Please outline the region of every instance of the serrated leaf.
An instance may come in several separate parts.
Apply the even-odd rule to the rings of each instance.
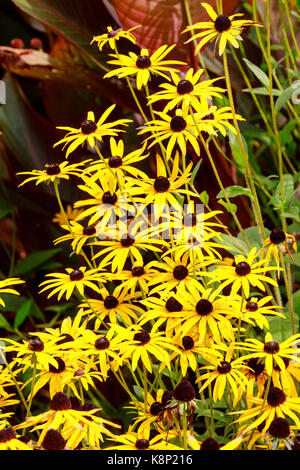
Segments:
[[[252,62],[245,58],[243,58],[244,63],[245,62],[248,67],[259,80],[266,88],[270,88],[269,87],[270,82],[268,77],[261,69],[261,68],[254,64]]]
[[[29,314],[33,303],[31,299],[29,299],[18,309],[14,322],[14,328],[18,328],[25,320]]]

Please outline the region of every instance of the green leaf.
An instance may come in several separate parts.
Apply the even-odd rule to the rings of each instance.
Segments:
[[[220,198],[219,203],[224,206],[229,213],[236,213],[237,209],[237,208],[236,204],[231,203],[227,203],[227,202],[221,199]]]
[[[258,87],[256,88],[248,88],[241,90],[244,92],[260,95],[264,95],[269,96],[270,94],[270,92],[268,88],[262,87]],[[282,93],[281,91],[276,89],[272,89],[272,95],[275,96],[280,96],[281,92]]]
[[[18,276],[21,274],[30,274],[33,270],[40,269],[44,263],[50,259],[56,254],[62,250],[60,249],[51,249],[49,250],[38,251],[29,255],[25,258],[20,261],[15,267],[13,273],[14,276]]]
[[[201,165],[202,161],[202,159],[200,159],[197,163],[192,172],[191,177],[191,183],[193,186],[195,178],[198,171]]]
[[[207,192],[208,191],[204,191],[199,195],[201,202],[205,205],[207,205],[209,202],[209,196]]]
[[[253,226],[255,227],[250,227],[246,229],[244,229],[244,232],[246,236],[249,243],[251,249],[255,247],[258,249],[260,249],[262,245],[262,243],[259,230],[257,226]],[[266,229],[265,228],[266,237],[268,237],[270,233],[270,230]],[[243,237],[241,233],[239,233],[237,237],[242,241],[243,241]]]
[[[2,314],[0,312],[0,328],[1,328],[5,329],[9,331],[13,331],[12,327],[10,325]]]
[[[228,198],[232,198],[243,195],[253,198],[253,196],[251,191],[249,188],[245,188],[237,185],[233,185],[223,189]],[[218,193],[217,197],[218,199],[224,197],[224,194],[222,190]]]
[[[245,62],[248,67],[259,80],[266,88],[269,88],[270,82],[268,77],[261,69],[261,68],[254,64],[250,61],[247,59],[243,58],[244,63]]]
[[[236,237],[231,236],[226,234],[222,234],[222,244],[231,251],[234,256],[241,255],[248,255],[249,251],[245,242],[242,240]],[[219,239],[215,238],[216,242]]]
[[[295,96],[299,95],[300,91],[300,82],[298,80],[289,87],[284,90],[280,95],[276,101],[275,106],[275,112],[278,113],[285,104],[295,95]]]
[[[14,328],[18,328],[25,320],[29,314],[33,303],[31,299],[29,299],[18,309],[14,322]]]

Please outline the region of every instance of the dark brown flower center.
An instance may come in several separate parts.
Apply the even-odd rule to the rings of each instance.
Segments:
[[[247,366],[252,369],[255,376],[256,377],[264,371],[264,364],[261,362],[260,362],[258,358],[252,358],[247,362]]]
[[[28,349],[35,352],[40,352],[44,350],[44,344],[40,339],[36,338],[34,339],[30,339],[28,343]]]
[[[276,387],[271,387],[268,394],[267,399],[267,401],[269,405],[274,407],[278,406],[282,404],[286,401],[286,396],[285,394],[280,388]]]
[[[150,67],[151,65],[151,61],[149,57],[145,55],[141,55],[137,58],[136,62],[136,66],[141,69],[145,69]]]
[[[16,433],[14,429],[10,427],[9,428],[5,428],[0,430],[0,443],[4,443],[16,438]]]
[[[97,127],[96,123],[94,121],[90,120],[84,120],[81,125],[81,132],[86,135],[88,135],[96,131]]]
[[[121,166],[123,162],[121,157],[119,156],[110,156],[108,160],[108,164],[110,168],[117,168]]]
[[[201,445],[200,450],[220,450],[220,446],[218,442],[213,438],[211,438],[209,437],[203,441]]]
[[[191,350],[194,346],[194,340],[189,336],[184,336],[182,339],[182,344],[185,350]]]
[[[117,298],[111,294],[104,299],[104,307],[107,309],[111,309],[116,308],[119,302]]]
[[[148,449],[150,444],[148,440],[144,439],[138,439],[135,444],[135,447],[139,450],[143,450]]]
[[[139,277],[145,274],[145,271],[143,267],[141,266],[135,266],[137,267],[133,267],[131,272],[134,277]]]
[[[167,301],[165,305],[165,309],[166,308],[168,312],[179,312],[181,311],[183,307],[182,304],[173,297],[170,297]]]
[[[165,407],[172,399],[174,395],[175,394],[171,391],[167,390],[163,393],[161,400],[162,406]]]
[[[159,402],[156,402],[152,403],[152,404],[150,408],[150,414],[154,416],[156,416],[162,411],[163,407],[161,403]]]
[[[105,192],[104,191],[102,198],[102,203],[105,204],[113,205],[117,202],[118,198],[116,194],[117,193],[113,193],[113,194],[109,191]]]
[[[48,176],[58,175],[60,172],[61,171],[59,165],[55,163],[51,164],[46,164],[45,167],[46,172]]]
[[[269,354],[275,354],[279,352],[280,348],[280,347],[278,343],[274,341],[271,341],[264,344],[264,352],[265,352]]]
[[[220,33],[221,33],[230,29],[232,23],[228,16],[222,14],[217,17],[214,23],[215,29]]]
[[[66,442],[65,440],[59,432],[53,429],[49,429],[46,434],[42,442],[42,447],[46,450],[62,450],[65,448]]]
[[[154,189],[159,193],[167,192],[168,191],[170,187],[170,184],[169,179],[163,176],[160,176],[156,178],[154,182]]]
[[[290,359],[283,357],[282,358],[282,359],[284,363],[286,368],[288,368],[290,363]],[[280,367],[276,364],[273,364],[273,368],[278,371],[281,371]]]
[[[57,367],[52,364],[49,364],[49,372],[56,373],[58,374],[64,371],[65,369],[65,363],[61,358],[57,357],[53,358],[57,361],[58,365]]]
[[[180,132],[184,130],[186,128],[187,124],[186,120],[183,117],[179,116],[175,116],[171,119],[170,124],[171,130],[174,132]]]
[[[282,229],[276,228],[272,230],[270,235],[270,239],[273,244],[279,244],[285,241],[286,240],[286,236],[284,231]]]
[[[231,370],[231,366],[229,362],[225,361],[221,361],[217,368],[218,372],[221,374],[228,374]]]
[[[76,269],[71,272],[69,276],[71,281],[79,281],[84,278],[84,273],[80,270],[78,270]]]
[[[209,300],[205,299],[201,299],[197,302],[196,307],[196,311],[199,315],[204,316],[209,315],[213,310],[213,305]]]
[[[174,398],[179,401],[183,401],[185,402],[193,400],[195,397],[195,390],[192,384],[187,380],[182,380],[177,386],[174,391]]]
[[[179,81],[179,82],[177,86],[177,90],[178,94],[182,95],[187,94],[193,91],[194,88],[192,83],[188,80],[182,79],[184,80]]]
[[[133,237],[128,234],[127,233],[126,237],[123,237],[120,242],[122,246],[126,248],[127,247],[129,247],[133,245],[135,240]]]
[[[91,236],[96,234],[96,230],[95,226],[91,225],[84,227],[83,231],[83,235],[87,236]]]
[[[282,439],[287,438],[290,434],[290,428],[289,424],[286,419],[279,417],[277,418],[276,418],[272,421],[268,430],[269,434],[273,437]]]
[[[100,350],[104,350],[108,348],[109,348],[110,344],[109,340],[104,336],[99,338],[95,341],[95,345],[96,349]]]
[[[237,264],[235,268],[235,271],[238,276],[244,276],[248,275],[251,271],[251,269],[250,265],[246,262],[244,262],[242,261]]]
[[[181,280],[185,279],[188,275],[189,273],[187,267],[183,265],[179,265],[175,267],[173,271],[173,276],[175,279],[180,281]]]
[[[139,345],[143,345],[149,342],[151,338],[149,334],[149,333],[144,330],[142,330],[134,335],[133,340],[135,341],[137,341],[141,344]]]
[[[249,312],[254,312],[258,310],[258,304],[256,302],[252,302],[250,301],[246,303],[246,310],[251,311]]]
[[[53,410],[66,410],[71,409],[71,402],[67,395],[61,392],[57,392],[53,397],[50,403],[50,408]]]

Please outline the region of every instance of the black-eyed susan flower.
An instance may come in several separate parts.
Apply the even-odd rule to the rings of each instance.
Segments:
[[[223,14],[218,15],[209,4],[203,2],[202,5],[204,7],[212,21],[207,21],[199,22],[187,27],[183,32],[198,30],[196,29],[204,30],[199,33],[193,34],[191,38],[186,43],[193,41],[196,39],[202,38],[195,49],[195,56],[205,44],[216,38],[219,43],[219,55],[222,55],[228,42],[235,48],[239,48],[238,40],[241,40],[240,35],[245,26],[252,26],[250,25],[263,26],[258,23],[250,20],[237,20],[236,17],[243,16],[243,14],[236,14],[229,16],[229,17]]]
[[[103,381],[105,378],[101,372],[91,369],[94,365],[92,361],[88,361],[88,363],[83,363],[77,367],[80,367],[75,370],[73,376],[69,376],[63,379],[65,382],[66,387],[72,391],[75,397],[77,397],[80,401],[81,397],[81,390],[89,391],[96,388],[96,385],[94,381]]]
[[[134,420],[132,427],[133,431],[138,425],[139,432],[143,432],[150,433],[151,427],[153,425],[160,430],[164,431],[164,427],[162,423],[164,412],[164,407],[162,403],[162,396],[164,392],[160,387],[154,395],[147,391],[146,398],[146,410],[145,407],[145,403],[137,401],[138,402],[131,402],[128,408],[139,414],[134,418]]]
[[[264,242],[263,246],[261,250],[261,254],[266,260],[268,263],[272,257],[275,259],[277,267],[279,264],[279,256],[280,252],[284,253],[288,253],[293,261],[294,261],[290,251],[289,244],[293,250],[297,253],[297,244],[296,240],[294,236],[285,232],[279,228],[274,228],[271,232],[268,238]]]
[[[202,75],[204,71],[202,68],[195,72],[191,67],[186,73],[184,77],[176,72],[171,72],[172,83],[164,83],[159,86],[164,90],[157,92],[149,97],[148,98],[149,105],[162,100],[168,100],[168,102],[164,108],[163,112],[166,113],[177,106],[181,106],[184,112],[187,112],[191,106],[195,111],[201,113],[206,109],[208,109],[208,99],[212,99],[212,97],[221,97],[220,91],[221,93],[225,90],[213,85],[216,81],[222,78],[217,78],[210,80],[206,80],[200,81]]]
[[[291,360],[293,360],[298,363],[300,362],[300,358],[297,356],[300,352],[295,346],[300,342],[300,334],[294,335],[285,341],[279,344],[278,342],[274,341],[271,333],[267,332],[265,336],[265,341],[262,342],[255,338],[246,338],[245,343],[236,343],[237,347],[243,350],[251,351],[251,354],[244,356],[244,359],[253,358],[259,358],[264,362],[267,373],[271,375],[275,364],[283,371],[285,368],[284,358]]]
[[[122,285],[124,289],[128,290],[132,294],[140,291],[145,294],[147,294],[149,290],[148,284],[149,280],[153,278],[157,274],[157,270],[151,267],[147,264],[140,264],[135,261],[132,265],[131,270],[127,270],[123,269],[121,272],[114,274],[114,279],[122,281]]]
[[[138,295],[134,293],[129,293],[122,283],[111,292],[108,291],[105,287],[101,289],[99,293],[101,298],[99,299],[86,299],[86,301],[80,305],[84,310],[84,315],[88,315],[89,320],[95,319],[95,330],[98,330],[103,321],[106,321],[107,317],[110,323],[116,324],[122,321],[124,325],[131,325],[133,320],[136,321],[138,313],[143,313],[144,311],[140,306],[131,303]]]
[[[83,247],[88,241],[92,241],[97,235],[97,228],[98,222],[89,225],[87,224],[82,226],[79,222],[71,220],[69,225],[61,225],[62,229],[70,232],[65,235],[61,236],[53,241],[54,245],[65,242],[70,240],[72,249],[78,254],[79,254]]]
[[[298,396],[297,385],[300,381],[300,366],[299,362],[296,362],[287,358],[283,358],[284,363],[286,368],[281,369],[275,364],[272,373],[272,379],[274,386],[278,387],[283,389],[287,396],[296,398]]]
[[[123,78],[127,76],[136,76],[136,84],[138,89],[140,89],[144,86],[146,86],[151,77],[151,73],[159,75],[169,80],[168,74],[171,70],[175,71],[174,65],[185,65],[184,62],[176,60],[164,60],[165,57],[172,51],[176,44],[172,45],[163,45],[160,47],[150,56],[148,50],[144,48],[141,50],[139,55],[129,51],[128,55],[120,54],[109,54],[114,59],[107,62],[110,64],[119,66],[119,67],[107,73],[103,78],[110,78],[114,76],[118,76],[118,78]]]
[[[197,128],[192,116],[177,108],[173,117],[163,112],[155,112],[160,119],[156,119],[149,121],[143,129],[138,132],[140,135],[151,132],[151,134],[144,141],[152,140],[149,148],[156,144],[168,139],[166,154],[167,159],[171,158],[173,149],[178,145],[181,151],[183,158],[186,154],[187,148],[187,143],[190,143],[197,155],[200,155],[200,149],[197,137],[199,131],[204,131],[211,135],[216,135],[211,122],[208,120],[202,121],[200,112],[198,113],[197,120]],[[205,116],[208,112],[204,111],[201,115]]]
[[[118,444],[111,447],[107,447],[106,450],[139,450],[137,451],[146,450],[181,450],[181,448],[167,441],[167,434],[164,436],[160,433],[151,439],[145,430],[140,432],[134,432],[130,429],[126,434],[115,436],[113,440]]]
[[[3,294],[7,294],[20,295],[20,293],[14,289],[10,287],[13,286],[20,284],[24,284],[22,283],[26,282],[18,278],[6,278],[8,279],[1,280],[0,283],[0,295]],[[0,296],[0,305],[4,307],[5,307],[5,301]]]
[[[170,339],[166,337],[163,331],[158,331],[159,324],[154,325],[149,333],[137,325],[132,325],[126,329],[115,326],[117,333],[122,334],[124,340],[120,346],[120,352],[122,360],[126,361],[130,359],[132,368],[134,371],[137,367],[138,361],[141,360],[148,372],[152,374],[152,362],[150,359],[151,356],[155,358],[167,367],[170,367],[170,361],[169,350],[177,350],[176,346],[173,345]]]
[[[99,365],[103,380],[106,380],[108,376],[108,372],[112,366],[115,371],[123,362],[119,354],[120,346],[123,339],[122,335],[114,335],[114,329],[110,328],[105,334],[99,334],[87,329],[84,333],[85,342],[84,349],[87,357],[92,357],[92,361],[95,365]]]
[[[243,306],[242,310],[240,314],[241,320],[255,324],[261,329],[265,328],[269,330],[269,323],[267,317],[269,315],[274,315],[278,316],[282,318],[287,318],[281,313],[275,310],[283,308],[280,306],[266,305],[272,300],[272,296],[267,296],[259,298],[255,297],[251,297],[245,302],[243,302]],[[242,298],[236,294],[233,301],[236,299],[241,306]]]
[[[142,207],[137,215],[139,215],[140,211],[149,205],[151,205],[156,219],[165,212],[169,213],[169,206],[176,208],[179,204],[175,196],[179,189],[180,188],[189,181],[192,165],[192,161],[179,177],[179,153],[177,152],[174,159],[171,176],[167,177],[167,171],[164,162],[158,154],[156,156],[156,178],[148,179],[135,182],[143,195],[142,201]],[[180,193],[192,195],[198,197],[195,193],[186,189],[180,189]]]
[[[106,174],[110,173],[116,176],[122,184],[123,187],[126,181],[125,175],[129,174],[133,177],[142,179],[147,178],[147,175],[141,170],[136,167],[136,164],[147,158],[149,154],[144,154],[145,146],[144,146],[125,155],[124,143],[121,139],[117,142],[115,138],[111,136],[110,141],[110,155],[104,161],[100,160],[88,166],[86,172],[94,174],[93,179],[98,177],[100,179]]]
[[[271,386],[267,395],[266,400],[256,397],[250,398],[249,396],[248,400],[251,404],[250,408],[242,411],[231,412],[230,414],[241,414],[241,417],[236,420],[237,423],[244,423],[253,420],[252,423],[247,426],[244,432],[248,432],[263,423],[262,433],[265,433],[273,420],[277,417],[283,418],[288,417],[294,422],[296,426],[300,426],[299,414],[300,410],[300,397],[293,398],[287,397],[283,390],[277,387]]]
[[[222,359],[211,357],[208,361],[213,365],[206,365],[200,368],[200,370],[205,369],[210,371],[201,375],[196,381],[197,383],[200,379],[202,384],[200,391],[203,391],[210,384],[214,381],[213,392],[213,400],[216,401],[221,400],[225,392],[226,386],[228,386],[234,397],[237,400],[240,396],[240,392],[246,391],[247,383],[247,378],[241,371],[244,365],[242,359],[239,358],[232,360],[232,356],[234,351],[234,346],[230,345],[227,349],[225,346],[222,347],[226,352]]]
[[[104,273],[99,268],[95,269],[87,270],[86,267],[81,267],[77,269],[66,268],[66,273],[55,273],[47,274],[46,277],[51,277],[53,278],[42,282],[39,287],[43,287],[40,291],[40,293],[50,289],[51,291],[47,298],[49,298],[58,293],[58,299],[59,301],[64,294],[68,300],[76,289],[80,295],[84,296],[84,288],[89,288],[98,293],[101,291],[97,283],[102,283],[106,278]]]
[[[0,430],[0,450],[11,450],[15,451],[22,450],[22,451],[27,450],[33,450],[33,449],[21,440],[14,429],[11,427],[7,427]]]
[[[118,126],[125,126],[132,120],[126,119],[121,119],[111,122],[105,122],[116,106],[114,103],[103,113],[98,121],[95,120],[95,114],[90,110],[87,115],[87,119],[82,122],[80,128],[62,127],[61,125],[58,129],[69,131],[64,138],[54,144],[54,147],[64,143],[63,149],[68,146],[66,153],[66,158],[77,148],[85,143],[89,144],[89,147],[94,148],[97,144],[97,142],[102,142],[103,136],[116,136],[125,130],[118,128]]]
[[[277,282],[273,279],[265,275],[269,271],[278,269],[277,267],[269,266],[265,266],[265,260],[254,261],[258,254],[255,246],[250,252],[248,256],[240,255],[236,256],[235,259],[234,265],[230,266],[222,266],[216,268],[218,269],[202,275],[210,276],[214,278],[210,283],[222,281],[218,289],[218,291],[231,284],[231,296],[235,295],[242,287],[245,298],[248,298],[250,293],[250,286],[253,286],[265,292],[265,287],[264,283],[268,283],[274,286],[277,286]]]
[[[212,106],[207,110],[206,114],[200,113],[194,113],[194,119],[201,124],[210,126],[214,130],[219,132],[225,137],[227,133],[225,129],[229,129],[232,133],[236,134],[236,130],[234,126],[228,121],[234,118],[231,108],[228,106],[217,108],[216,106]],[[242,121],[246,120],[243,117],[236,113],[235,115],[236,120]]]
[[[66,217],[68,221],[75,221],[79,215],[82,211],[82,210],[72,208],[72,207],[69,203],[65,209],[65,213],[61,213],[63,212],[61,211],[55,214],[52,220],[53,222],[58,224],[63,226],[66,222]]]
[[[111,49],[115,51],[116,43],[120,38],[124,38],[128,40],[135,45],[135,36],[130,32],[141,26],[137,25],[127,30],[123,30],[122,28],[114,29],[110,26],[107,26],[107,32],[100,35],[94,36],[90,44],[96,42],[100,52],[103,48],[107,43]]]
[[[53,183],[58,181],[62,179],[69,180],[70,175],[76,176],[80,178],[83,173],[83,169],[86,163],[91,160],[87,160],[81,163],[70,164],[67,162],[63,162],[59,164],[56,163],[46,164],[44,170],[35,170],[35,169],[30,172],[25,172],[17,173],[17,175],[32,175],[22,182],[19,187],[31,181],[36,181],[36,185],[43,183]]]
[[[250,357],[245,363],[246,367],[241,370],[246,376],[248,381],[247,385],[246,396],[249,397],[257,396],[262,397],[264,393],[265,389],[265,385],[269,376],[265,368],[264,364],[259,358],[255,357]],[[257,391],[255,388],[257,385]]]
[[[193,450],[215,450],[213,451],[220,450],[237,450],[240,445],[242,444],[243,440],[241,436],[239,436],[233,439],[227,443],[223,445],[222,445],[215,439],[211,437],[209,437],[202,441],[202,442],[197,440],[194,436],[190,435],[189,434],[188,442],[190,446]]]
[[[92,258],[96,260],[99,256],[103,257],[98,267],[101,269],[111,263],[111,269],[113,273],[122,271],[127,260],[131,259],[132,262],[136,262],[140,264],[144,263],[143,257],[140,250],[147,250],[158,253],[162,251],[160,246],[167,245],[167,242],[158,238],[157,234],[157,230],[152,229],[152,227],[143,228],[142,223],[144,222],[138,219],[130,221],[129,226],[120,220],[117,225],[117,227],[113,237],[108,240],[98,241],[91,244],[94,246],[104,247]]]

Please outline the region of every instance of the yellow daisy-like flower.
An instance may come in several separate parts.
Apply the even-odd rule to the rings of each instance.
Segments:
[[[205,369],[211,370],[209,372],[200,376],[196,381],[197,382],[201,381],[203,384],[200,390],[201,393],[204,389],[215,380],[213,391],[213,400],[216,401],[221,400],[224,394],[227,384],[237,400],[240,395],[240,391],[244,391],[247,386],[247,378],[240,369],[244,368],[243,360],[240,358],[233,360],[232,359],[234,349],[233,345],[228,348],[224,346],[222,347],[226,352],[225,356],[221,359],[212,357],[208,361],[214,365],[206,365],[200,368],[200,370]]]
[[[225,106],[218,109],[216,106],[211,106],[205,115],[202,113],[195,113],[194,118],[196,119],[197,123],[200,122],[200,124],[205,125],[205,124],[211,126],[214,130],[218,131],[225,137],[227,133],[226,128],[230,130],[232,133],[236,134],[236,128],[228,121],[233,119],[233,114],[229,106]],[[235,116],[237,120],[242,121],[246,121],[243,117],[237,114]]]
[[[0,450],[10,450],[15,451],[22,450],[34,450],[26,444],[20,440],[15,431],[12,427],[7,427],[5,428],[0,430]]]
[[[189,180],[190,172],[192,165],[192,161],[179,177],[179,153],[177,152],[174,159],[171,176],[167,177],[167,170],[160,156],[156,155],[157,173],[156,178],[136,181],[136,185],[141,189],[143,196],[141,200],[142,204],[142,208],[138,211],[137,215],[149,205],[153,205],[153,209],[156,220],[165,212],[169,213],[169,206],[173,208],[179,207],[179,203],[175,196],[176,192]],[[180,194],[189,194],[197,197],[197,194],[185,189],[180,189]]]
[[[231,295],[234,296],[242,287],[245,298],[248,298],[250,293],[250,286],[253,286],[265,292],[265,287],[264,283],[268,283],[274,286],[277,286],[277,282],[271,278],[265,275],[269,271],[278,269],[277,267],[265,266],[265,260],[254,261],[258,254],[255,246],[250,252],[248,256],[241,255],[235,256],[235,266],[221,266],[214,270],[208,273],[203,273],[201,274],[215,278],[208,283],[210,284],[216,281],[221,283],[217,290],[219,292],[225,287],[231,284]]]
[[[16,290],[11,288],[11,286],[14,286],[20,284],[24,284],[22,283],[26,282],[18,278],[6,278],[8,279],[1,280],[0,283],[0,294],[6,294],[21,295]],[[0,297],[0,305],[4,307],[5,307],[5,303],[3,299]]]
[[[214,451],[218,450],[222,451],[223,450],[237,450],[243,441],[243,440],[242,436],[238,436],[224,445],[219,444],[214,438],[209,437],[200,443],[194,436],[190,434],[188,438],[188,443],[193,450],[214,450]]]
[[[297,253],[297,244],[296,240],[294,236],[285,232],[279,228],[274,228],[271,232],[268,238],[264,242],[263,246],[261,250],[261,255],[265,257],[267,263],[272,257],[276,260],[276,265],[279,266],[279,258],[280,252],[284,253],[288,253],[292,260],[294,261],[292,256],[288,245],[290,244],[292,249]]]
[[[120,54],[111,54],[109,55],[115,59],[108,61],[109,64],[118,65],[119,67],[107,73],[103,78],[110,78],[117,75],[119,79],[128,76],[136,76],[136,84],[138,89],[140,89],[144,86],[146,86],[151,77],[151,73],[160,75],[169,81],[169,77],[165,74],[177,70],[171,66],[178,65],[185,65],[185,63],[177,60],[163,60],[172,50],[176,45],[163,45],[149,57],[149,53],[147,49],[142,48],[139,55],[129,51],[128,55]]]
[[[272,296],[266,296],[259,299],[256,297],[252,297],[243,302],[243,309],[240,314],[241,320],[254,324],[256,323],[259,328],[262,329],[264,328],[269,329],[269,323],[267,317],[269,315],[275,315],[285,319],[286,317],[281,313],[273,309],[280,309],[284,308],[280,306],[266,305],[272,300]],[[240,296],[236,295],[233,301],[237,301],[241,306],[242,299]]]
[[[89,288],[98,293],[100,292],[100,289],[96,283],[102,283],[106,279],[104,274],[98,269],[93,269],[89,270],[85,267],[81,267],[78,269],[66,268],[67,274],[63,273],[57,273],[47,274],[46,277],[53,277],[45,281],[40,284],[40,287],[44,286],[40,293],[50,289],[52,290],[47,298],[49,298],[58,293],[58,299],[59,301],[64,294],[67,300],[71,297],[75,289],[83,296],[85,287]]]
[[[104,450],[139,450],[137,451],[146,450],[182,450],[181,448],[166,441],[166,435],[160,434],[151,439],[150,440],[149,434],[145,430],[140,432],[134,432],[130,430],[126,434],[118,436],[114,436],[114,441],[120,444],[108,447]]]
[[[68,180],[71,174],[72,175],[79,177],[81,177],[83,173],[83,168],[86,163],[91,160],[87,160],[81,163],[69,164],[68,162],[64,162],[59,164],[55,163],[50,164],[46,164],[44,170],[33,170],[30,172],[25,172],[17,173],[17,175],[33,175],[29,178],[28,178],[19,185],[19,187],[31,181],[36,181],[36,185],[45,182],[45,183],[56,182],[62,179]]]
[[[137,313],[142,313],[145,311],[138,306],[131,303],[137,296],[137,294],[128,293],[128,289],[124,288],[123,283],[114,289],[114,290],[111,294],[106,288],[100,289],[100,295],[102,299],[87,299],[80,307],[84,308],[84,315],[88,315],[89,320],[96,319],[95,324],[95,330],[99,329],[103,321],[108,317],[111,324],[119,324],[120,318],[125,325],[132,325],[132,320],[137,320]]]
[[[107,44],[108,44],[110,48],[114,50],[116,47],[116,43],[120,38],[124,38],[135,44],[136,39],[132,33],[130,32],[137,28],[141,26],[139,25],[133,27],[126,31],[121,28],[114,30],[111,26],[107,26],[107,32],[97,36],[94,36],[92,42],[91,40],[91,44],[97,41],[97,45],[100,51],[102,51],[103,47]]]
[[[300,363],[300,359],[297,355],[300,351],[294,347],[300,341],[300,334],[294,335],[287,340],[280,344],[278,342],[274,341],[271,333],[267,332],[265,336],[265,341],[264,343],[254,338],[247,338],[244,343],[236,343],[237,347],[242,350],[251,351],[251,354],[242,357],[245,359],[257,357],[264,361],[266,370],[269,375],[271,375],[275,365],[277,365],[281,371],[285,369],[284,358]]]
[[[202,38],[197,46],[195,50],[195,56],[205,44],[216,38],[219,43],[219,55],[222,55],[226,47],[228,42],[235,48],[239,48],[238,40],[241,40],[240,36],[245,26],[249,26],[253,25],[258,26],[262,26],[261,24],[248,20],[238,20],[234,18],[242,16],[244,14],[236,14],[229,16],[229,17],[223,14],[218,15],[209,4],[204,2],[200,4],[204,7],[212,21],[199,22],[186,28],[183,32],[192,31],[199,29],[204,31],[194,34],[186,43],[193,41],[198,38]]]
[[[274,386],[278,387],[283,389],[287,396],[292,397],[298,397],[297,385],[300,381],[300,364],[293,361],[287,358],[283,357],[284,365],[285,363],[285,368],[281,369],[275,364],[272,373],[272,379]]]
[[[66,158],[78,147],[86,142],[93,149],[97,144],[97,142],[102,142],[103,136],[117,136],[119,132],[124,132],[124,130],[118,128],[117,126],[126,126],[132,120],[126,119],[121,119],[111,122],[105,122],[114,109],[116,105],[114,104],[103,113],[98,121],[95,120],[95,114],[90,110],[87,115],[87,119],[82,122],[79,129],[68,127],[57,127],[60,129],[68,131],[67,135],[61,140],[54,144],[54,147],[61,144],[64,144],[63,149],[67,146]]]
[[[78,254],[79,254],[85,244],[93,239],[97,236],[97,227],[98,223],[96,222],[93,224],[84,226],[75,221],[70,221],[70,225],[61,225],[62,229],[68,231],[69,233],[58,238],[52,242],[56,245],[70,240],[72,249]]]
[[[66,214],[66,216],[69,221],[73,221],[76,220],[79,215],[82,211],[82,210],[77,209],[73,209],[71,205],[69,204],[68,204],[65,210],[65,215],[64,215],[61,211],[55,214],[52,220],[54,223],[58,223],[60,225],[64,225],[66,222],[65,216]]]
[[[242,371],[247,378],[248,382],[247,384],[246,397],[253,397],[256,392],[255,388],[257,384],[257,396],[262,397],[264,393],[265,389],[265,385],[267,380],[269,376],[265,368],[264,363],[260,361],[258,357],[250,357],[245,363],[246,367]]]
[[[131,365],[133,370],[137,369],[138,361],[141,360],[148,372],[152,374],[152,362],[149,357],[149,354],[159,361],[166,367],[170,368],[170,361],[169,350],[177,350],[176,346],[172,344],[171,339],[167,338],[164,332],[160,331],[157,331],[159,324],[154,325],[149,333],[136,324],[126,329],[119,326],[115,326],[117,333],[122,334],[124,340],[120,346],[120,352],[122,360],[127,361],[130,357]]]
[[[187,142],[189,142],[195,151],[197,155],[200,155],[200,149],[197,137],[198,131],[204,131],[211,135],[216,135],[212,123],[208,120],[202,121],[201,116],[204,117],[207,113],[207,111],[202,112],[202,116],[199,112],[197,118],[197,128],[192,116],[185,113],[181,110],[177,109],[173,117],[163,112],[155,112],[160,118],[148,122],[144,128],[137,133],[140,135],[151,132],[151,135],[144,140],[153,140],[149,147],[150,148],[154,145],[163,141],[169,139],[166,151],[166,158],[171,159],[172,151],[177,144],[181,151],[183,158],[186,154],[187,148]]]
[[[164,432],[164,427],[161,423],[163,417],[164,411],[164,407],[162,403],[162,398],[164,391],[159,388],[154,396],[147,390],[146,401],[146,410],[145,407],[145,402],[132,401],[127,408],[131,409],[134,413],[138,412],[138,414],[135,418],[132,427],[132,431],[138,425],[138,432],[150,433],[151,427],[154,423],[160,431]]]
[[[136,262],[132,264],[131,270],[124,270],[114,275],[114,279],[122,281],[122,285],[124,289],[128,290],[132,294],[140,290],[142,293],[147,294],[149,290],[148,281],[156,276],[157,270],[152,268],[147,265],[140,264]]]
[[[255,420],[244,429],[245,434],[246,433],[264,423],[263,428],[261,431],[263,435],[268,430],[270,425],[274,418],[279,417],[284,418],[289,417],[299,429],[300,423],[299,417],[300,409],[300,397],[293,398],[287,397],[283,390],[277,387],[271,386],[265,401],[264,398],[248,398],[248,400],[252,406],[246,410],[234,412],[230,412],[230,414],[239,414],[243,415],[234,422],[239,423],[244,423],[253,419]]]
[[[208,109],[208,104],[207,100],[213,97],[221,97],[220,92],[224,92],[223,88],[213,86],[213,83],[222,78],[217,78],[210,80],[199,81],[204,71],[202,68],[195,72],[191,67],[187,72],[184,78],[178,73],[171,71],[172,84],[166,83],[161,84],[160,87],[164,89],[152,95],[148,98],[149,105],[162,100],[168,100],[168,102],[163,110],[164,114],[176,107],[180,105],[185,113],[192,107],[197,112],[201,113],[206,109]]]

